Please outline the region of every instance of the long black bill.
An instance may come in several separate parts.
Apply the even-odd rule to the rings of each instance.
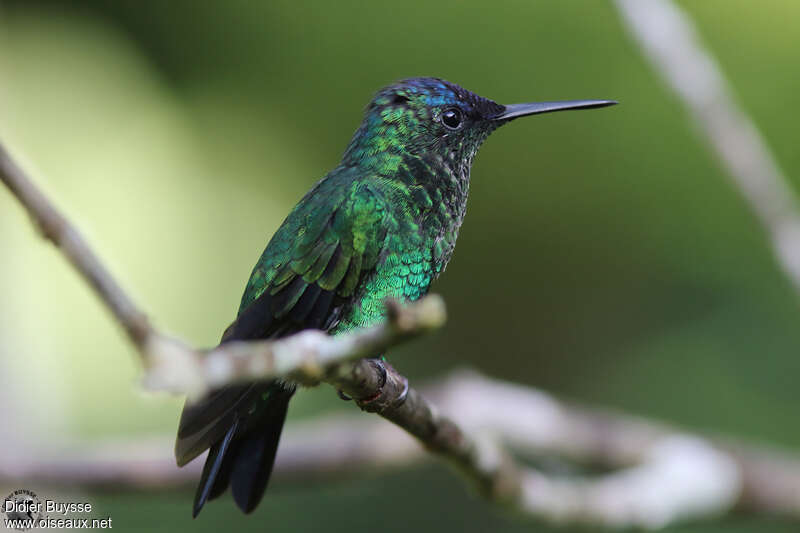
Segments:
[[[617,102],[612,100],[575,100],[571,101],[539,102],[506,105],[504,111],[492,118],[492,120],[509,120],[525,116],[566,110],[599,108],[617,104]]]

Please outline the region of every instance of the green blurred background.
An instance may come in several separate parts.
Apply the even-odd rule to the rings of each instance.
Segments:
[[[564,397],[658,418],[690,428],[800,449],[796,378],[800,373],[800,304],[776,265],[763,232],[676,98],[661,84],[623,28],[612,5],[605,2],[450,2],[60,1],[6,0],[0,4],[0,135],[96,247],[101,256],[159,326],[200,346],[213,345],[234,315],[249,271],[277,225],[300,196],[337,162],[374,90],[401,77],[441,76],[500,102],[611,97],[623,103],[610,110],[550,115],[520,121],[493,134],[474,163],[469,211],[454,259],[434,290],[445,296],[451,316],[445,330],[393,352],[390,359],[416,383],[465,364],[490,375],[540,387]],[[0,383],[7,393],[23,397],[31,433],[54,439],[99,439],[171,434],[177,422],[180,400],[140,393],[135,353],[90,292],[55,251],[38,238],[21,209],[5,190],[0,192]],[[474,497],[446,467],[437,463],[402,472],[364,473],[330,483],[276,479],[254,516],[243,518],[227,497],[209,506],[196,522],[190,519],[191,489],[161,493],[84,493],[120,530],[355,531],[379,528],[385,531],[547,531],[551,529],[496,511]],[[731,81],[739,101],[758,124],[788,176],[800,179],[795,110],[800,108],[800,3],[792,1],[709,0],[683,3]],[[799,525],[736,514],[714,522],[673,527],[674,532],[795,532]],[[348,406],[326,389],[296,395],[289,420]]]

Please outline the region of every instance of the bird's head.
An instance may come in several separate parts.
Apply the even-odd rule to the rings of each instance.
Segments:
[[[469,165],[478,149],[491,132],[500,126],[520,117],[549,112],[572,109],[584,109],[612,105],[617,102],[605,100],[586,100],[502,105],[471,92],[455,84],[436,78],[410,78],[386,87],[377,93],[367,108],[364,120],[354,136],[344,156],[344,164],[357,164],[384,154],[415,155],[431,154],[447,160]]]

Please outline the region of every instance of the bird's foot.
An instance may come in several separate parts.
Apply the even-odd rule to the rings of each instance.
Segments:
[[[375,400],[381,396],[383,389],[387,382],[388,376],[384,361],[385,361],[385,357],[381,356],[380,357],[367,359],[369,362],[379,370],[381,377],[380,385],[377,388],[377,392],[372,396],[365,399],[357,400],[358,405],[367,404]],[[341,390],[337,388],[337,393],[340,399],[348,402],[354,399]]]
[[[380,384],[373,395],[369,397],[357,400],[357,403],[362,409],[370,411],[382,411],[388,408],[396,408],[401,406],[405,401],[408,395],[409,389],[409,384],[407,378],[399,374],[386,362],[384,357],[369,359],[370,363],[377,368],[380,373]],[[394,398],[386,397],[393,395],[398,387],[400,391]],[[392,371],[392,377],[390,381],[387,365]],[[392,385],[387,388],[387,384]]]

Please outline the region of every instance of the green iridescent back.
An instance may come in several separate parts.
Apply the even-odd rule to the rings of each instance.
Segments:
[[[252,273],[240,306],[240,314],[267,292],[272,298],[272,313],[277,320],[289,320],[294,307],[303,302],[304,293],[312,287],[335,294],[330,319],[321,326],[333,333],[376,323],[383,315],[385,298],[391,297],[411,302],[426,294],[432,281],[443,271],[453,251],[466,206],[471,162],[476,150],[494,127],[466,128],[461,136],[446,130],[439,120],[439,114],[455,105],[463,107],[466,116],[476,115],[497,104],[437,79],[414,79],[386,88],[376,96],[345,154],[341,165],[328,174],[298,203],[271,240]]]

